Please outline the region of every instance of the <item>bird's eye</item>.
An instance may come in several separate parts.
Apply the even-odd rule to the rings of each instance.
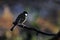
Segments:
[[[26,14],[25,14],[26,16],[28,15]]]

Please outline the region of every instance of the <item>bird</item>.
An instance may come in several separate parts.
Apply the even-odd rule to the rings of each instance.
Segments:
[[[26,22],[28,13],[25,11],[22,12],[24,13],[20,13],[16,19],[14,23],[13,21],[14,26],[11,28],[11,31],[13,31],[13,29],[18,23],[23,25],[25,22]]]

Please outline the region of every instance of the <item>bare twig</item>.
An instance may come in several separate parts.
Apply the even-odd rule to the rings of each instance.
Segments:
[[[56,36],[56,34],[50,34],[42,32],[34,28],[30,28],[26,26],[21,25],[17,25],[20,27],[28,30],[35,31],[38,33],[39,33],[50,36]]]
[[[60,40],[60,30],[57,35],[51,39],[49,40]]]

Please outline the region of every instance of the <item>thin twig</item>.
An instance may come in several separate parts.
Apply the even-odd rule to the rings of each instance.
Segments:
[[[50,36],[56,36],[56,34],[50,34],[42,32],[34,28],[30,28],[26,26],[20,25],[18,25],[19,27],[27,29],[32,31],[36,31],[38,33]]]
[[[59,37],[60,39],[60,30],[57,35],[50,40],[60,40]]]

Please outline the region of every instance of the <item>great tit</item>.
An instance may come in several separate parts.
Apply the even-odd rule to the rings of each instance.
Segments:
[[[28,13],[25,11],[19,15],[18,16],[15,21],[14,23],[13,21],[14,26],[11,28],[11,32],[13,29],[18,23],[23,25],[23,23],[25,23]]]

